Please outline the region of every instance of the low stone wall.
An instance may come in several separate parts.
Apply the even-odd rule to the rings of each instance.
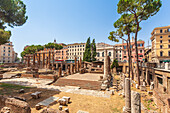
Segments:
[[[31,109],[28,104],[29,103],[27,103],[23,101],[18,100],[13,98],[7,98],[5,102],[6,107],[10,108],[10,112],[13,113],[31,113]]]
[[[46,79],[55,79],[55,75],[39,75],[39,78]]]
[[[24,74],[26,73],[22,74],[21,73],[21,77],[32,77],[33,79],[34,75],[32,74]]]

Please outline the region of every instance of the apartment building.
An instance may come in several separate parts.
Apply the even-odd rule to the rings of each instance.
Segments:
[[[68,58],[68,50],[67,46],[63,46],[63,49],[59,50],[55,50],[55,57],[54,55],[55,59],[56,60],[67,60]]]
[[[107,50],[108,57],[109,55],[112,62],[113,61],[115,57],[115,52],[114,47],[115,46],[111,45],[101,42],[102,43],[97,43],[96,46],[96,51],[97,55],[96,56],[96,60],[100,61],[104,61],[104,50]]]
[[[0,45],[0,63],[14,63],[16,61],[17,57],[17,53],[15,53],[12,43],[13,42],[10,42],[6,43],[2,45]]]
[[[139,61],[144,61],[145,57],[144,52],[145,54],[145,47],[144,46],[145,42],[141,40],[139,40],[137,41],[138,53],[138,57]],[[122,43],[122,61],[124,62],[128,62],[129,57],[127,47],[127,43]],[[131,44],[130,49],[131,47],[131,51],[132,55],[131,53],[132,57],[131,55],[132,61],[132,62],[136,63],[137,59],[136,53],[135,42],[134,37],[132,37]]]
[[[115,51],[115,58],[119,61],[117,62],[122,62],[123,61],[122,58],[122,47],[123,49],[122,44],[116,44],[114,45]]]
[[[72,44],[68,44],[67,46],[68,50],[68,59],[74,60],[76,56],[79,60],[80,58],[83,59],[83,55],[85,51],[85,47],[86,43],[76,43]]]
[[[170,24],[169,26],[159,27],[155,28],[152,32],[151,35],[151,39],[150,37],[152,44],[152,49],[151,47],[152,53],[152,57],[151,55],[152,62],[158,63],[162,63],[165,60],[170,60]]]

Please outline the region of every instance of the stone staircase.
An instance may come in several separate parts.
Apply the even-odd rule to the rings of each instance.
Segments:
[[[61,78],[57,80],[53,85],[58,86],[77,86],[81,88],[82,89],[96,90],[100,90],[101,88],[101,86],[102,82],[100,81],[92,81],[84,80],[70,79]]]

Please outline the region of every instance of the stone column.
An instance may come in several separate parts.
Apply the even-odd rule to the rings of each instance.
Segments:
[[[70,64],[70,74],[73,74],[73,64]]]
[[[82,67],[82,61],[80,57],[80,70]]]
[[[33,54],[33,65],[35,68],[35,54]]]
[[[108,56],[107,55],[108,59],[108,74],[111,74],[110,63],[110,57]]]
[[[75,74],[77,71],[77,58],[75,56]]]
[[[45,66],[45,53],[43,53],[43,59],[42,63],[43,65],[43,69]]]
[[[141,98],[140,93],[133,91],[131,93],[131,113],[141,113]]]
[[[108,73],[108,63],[107,50],[104,50],[104,55],[105,53],[104,58],[105,56],[104,61],[104,77],[103,75],[104,80],[107,79]]]
[[[68,66],[66,62],[65,65],[65,72],[67,72]]]
[[[59,67],[58,76],[61,77],[62,71],[61,67]]]
[[[73,75],[75,70],[74,69],[74,65],[72,65],[72,73]]]
[[[125,111],[123,112],[127,113],[131,113],[131,88],[130,79],[129,78],[125,78]]]
[[[79,61],[78,59],[77,68],[77,72],[79,72]]]
[[[58,63],[56,63],[56,69],[58,69]]]
[[[68,66],[67,74],[70,75],[70,66]]]
[[[168,70],[168,62],[166,62],[165,65],[165,70]]]
[[[146,82],[148,87],[150,85],[149,81],[150,83],[149,71],[148,67],[147,69],[146,67]]]
[[[125,78],[126,78],[124,74],[122,76],[123,81],[122,79],[123,87],[123,97],[125,94]]]
[[[51,52],[49,50],[49,54],[48,59],[49,57],[48,62],[48,68],[50,68],[51,60]]]
[[[41,54],[39,52],[38,56],[39,54],[38,59],[38,65],[40,68],[40,59],[41,61],[40,57],[41,59]]]
[[[27,56],[27,67],[30,67],[30,56]]]
[[[52,59],[53,65],[54,67],[54,51],[52,54]]]
[[[46,57],[46,68],[48,68],[48,57]]]

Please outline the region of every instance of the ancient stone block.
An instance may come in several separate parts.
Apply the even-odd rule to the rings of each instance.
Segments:
[[[0,95],[0,106],[5,106],[5,102],[7,98],[7,97]]]
[[[41,109],[41,105],[37,104],[38,105],[35,105],[36,110],[40,110]]]
[[[25,101],[27,100],[23,97],[14,96],[14,98],[19,100],[27,102]]]
[[[66,103],[66,100],[64,99],[59,99],[58,102],[60,105],[64,105],[65,107]]]
[[[0,111],[0,113],[10,113],[10,108],[8,107],[3,107]]]
[[[66,108],[63,110],[67,113],[69,113],[69,109],[67,108]]]
[[[19,92],[20,93],[24,93],[26,91],[24,89],[20,89]]]
[[[48,108],[45,109],[39,113],[59,113],[60,111],[56,109]]]
[[[23,101],[21,101],[17,99],[11,98],[7,98],[5,102],[6,107],[9,107],[10,108],[10,112],[13,113],[31,113],[31,110],[28,104],[29,103],[27,103]]]
[[[60,112],[61,111],[63,106],[61,104],[59,107]]]
[[[63,96],[63,97],[61,98],[66,100],[66,104],[68,104],[70,101],[70,97]]]
[[[33,99],[37,99],[41,97],[41,92],[34,92],[36,93],[32,93],[31,96]]]
[[[140,88],[141,91],[146,91],[146,86],[141,85]]]

